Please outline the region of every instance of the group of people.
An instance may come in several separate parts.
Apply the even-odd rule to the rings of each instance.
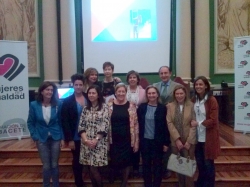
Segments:
[[[134,171],[139,172],[140,155],[142,159],[142,170],[145,187],[160,187],[162,179],[162,172],[166,167],[169,153],[180,154],[185,157],[196,159],[199,172],[197,187],[214,187],[215,175],[214,159],[218,156],[220,150],[218,126],[218,105],[215,98],[210,93],[210,84],[204,76],[197,77],[194,82],[194,96],[191,100],[185,87],[171,80],[171,69],[165,65],[159,69],[160,82],[149,86],[144,90],[140,85],[140,77],[138,72],[131,70],[126,77],[127,84],[122,83],[118,77],[113,78],[114,65],[108,61],[103,64],[104,78],[103,82],[98,80],[98,71],[94,68],[89,68],[84,72],[84,76],[80,74],[73,74],[71,79],[75,93],[65,99],[62,104],[58,99],[57,90],[55,84],[50,82],[45,82],[39,87],[37,101],[31,102],[28,120],[28,126],[32,138],[36,143],[43,166],[43,186],[49,186],[51,177],[54,187],[59,186],[59,179],[58,162],[61,146],[71,148],[73,157],[72,164],[76,187],[84,186],[82,175],[83,166],[88,166],[91,181],[93,186],[103,186],[101,174],[99,168],[109,165],[110,170],[109,177],[111,184],[114,180],[114,174],[120,171],[122,176],[121,187],[126,186],[130,171],[130,166],[133,166]],[[178,174],[179,186],[194,186],[193,178]]]

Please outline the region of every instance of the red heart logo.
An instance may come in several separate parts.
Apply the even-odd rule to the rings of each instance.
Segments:
[[[12,58],[7,57],[7,59],[6,57],[3,61],[3,64],[0,64],[0,76],[5,75],[3,74],[7,73],[14,63],[14,59]]]

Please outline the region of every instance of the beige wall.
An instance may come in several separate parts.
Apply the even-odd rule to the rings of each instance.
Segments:
[[[49,80],[58,81],[58,65],[57,44],[56,11],[56,6],[55,1],[47,0],[43,0],[43,26],[44,58],[45,80]],[[176,48],[177,70],[176,75],[181,77],[187,81],[191,79],[190,65],[191,67],[190,55],[190,1],[186,0],[176,0],[177,6],[177,14],[176,19],[177,23],[176,44]],[[76,57],[75,36],[74,1],[70,0],[61,0],[61,10],[63,11],[61,28],[62,36],[62,43],[63,81],[69,81],[69,76],[76,72]],[[195,30],[196,38],[195,58],[196,62],[196,75],[203,75],[209,78],[209,0],[196,1],[196,12]]]
[[[43,41],[44,61],[44,72],[45,80],[51,81],[58,82],[58,58],[57,31],[56,10],[56,5],[55,1],[48,0],[44,0],[42,9],[43,11]]]
[[[195,55],[196,67],[195,65],[196,76],[202,75],[207,77],[208,79],[209,77],[209,65],[210,61],[208,60],[210,59],[209,55],[210,43],[209,20],[209,0],[204,0],[200,1],[196,1],[196,7],[198,7],[195,11],[196,17],[195,26],[196,24],[195,33],[196,37],[195,48],[196,53]]]
[[[190,70],[191,62],[191,54],[190,56],[191,49],[190,47],[191,43],[190,39],[191,35],[191,30],[190,32],[191,27],[190,14],[190,1],[177,0],[176,3],[176,10],[177,8],[176,17],[176,76],[182,77],[183,80],[188,81],[191,79],[191,74]]]

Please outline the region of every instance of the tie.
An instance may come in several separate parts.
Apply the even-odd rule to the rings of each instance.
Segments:
[[[161,92],[160,94],[162,94],[160,95],[165,97],[167,92],[167,86],[169,85],[162,83]]]

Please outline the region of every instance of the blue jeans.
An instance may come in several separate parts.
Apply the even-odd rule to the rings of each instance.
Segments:
[[[37,146],[40,157],[43,164],[43,186],[45,187],[49,187],[50,185],[50,178],[52,178],[53,183],[53,187],[58,187],[59,185],[59,174],[58,163],[60,151],[60,140],[54,140],[50,137],[49,137],[46,142],[43,143],[39,141],[36,142]]]

